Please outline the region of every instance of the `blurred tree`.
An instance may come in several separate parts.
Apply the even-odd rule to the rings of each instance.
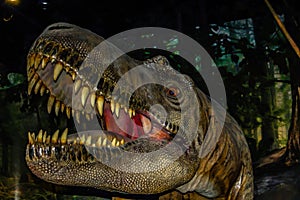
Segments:
[[[285,19],[285,25],[284,25],[271,5],[268,0],[264,0],[266,4],[273,16],[277,24],[281,31],[284,35],[289,45],[289,48],[287,48],[287,57],[289,61],[290,80],[291,84],[292,102],[292,114],[290,127],[288,133],[288,138],[286,154],[285,153],[287,164],[292,165],[296,163],[299,163],[300,159],[300,105],[300,67],[299,69],[300,61],[300,49],[295,41],[300,41],[299,33],[300,29],[298,23],[299,25],[299,16],[295,10],[289,5],[287,1],[283,1],[283,5],[279,10],[284,13]]]

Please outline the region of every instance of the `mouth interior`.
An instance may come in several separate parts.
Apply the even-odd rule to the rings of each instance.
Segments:
[[[134,116],[129,116],[125,109],[121,109],[118,118],[112,111],[108,102],[106,102],[104,106],[104,114],[103,118],[105,126],[104,129],[110,132],[112,132],[125,139],[125,141],[130,141],[135,140],[142,136],[147,137],[155,138],[159,140],[165,139],[169,140],[170,136],[163,128],[159,123],[156,123],[155,119],[148,114],[150,113],[142,112],[136,112]]]

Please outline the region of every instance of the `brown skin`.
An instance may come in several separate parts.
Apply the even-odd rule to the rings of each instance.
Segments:
[[[115,49],[108,47],[101,51],[91,52],[96,59],[83,62],[87,54],[104,39],[87,30],[73,25],[60,23],[49,26],[34,43],[28,55],[28,70],[29,92],[44,93],[42,88],[49,91],[48,111],[50,112],[53,105],[56,113],[61,109],[69,116],[73,108],[73,114],[78,122],[84,116],[89,119],[95,111],[101,124],[104,124],[104,131],[100,131],[102,139],[106,137],[110,146],[98,144],[98,137],[90,136],[90,141],[77,139],[70,136],[66,140],[63,133],[59,138],[53,136],[47,141],[47,134],[37,136],[30,134],[26,154],[27,165],[34,174],[43,180],[57,184],[97,188],[103,190],[122,192],[132,194],[156,194],[176,189],[184,193],[191,191],[210,198],[227,199],[253,199],[253,180],[250,153],[244,137],[237,124],[230,116],[226,116],[226,121],[222,129],[217,112],[212,109],[210,101],[194,84],[191,79],[185,76],[178,76],[164,57],[158,56],[145,62],[135,60],[125,55],[117,59],[113,57]],[[126,92],[148,78],[158,81],[165,80],[168,76],[178,81],[167,88],[159,85],[147,85],[138,89],[134,92],[128,105],[120,108],[119,119],[127,120],[128,116],[143,127],[144,133],[142,137],[138,135],[133,139],[120,135],[120,131],[111,120],[114,115],[110,105],[117,107],[116,100],[121,105],[126,105]],[[155,66],[147,68],[148,72],[143,78],[129,76],[124,91],[120,90],[116,94],[110,93],[124,73],[141,64],[148,66]],[[192,105],[199,105],[200,122],[195,114],[184,110],[191,105],[191,99],[195,93],[196,97]],[[96,89],[92,85],[93,75],[101,74],[104,69],[98,66],[104,65],[113,61],[104,72]],[[161,123],[159,109],[150,109],[152,105],[162,104],[167,113],[164,123]],[[184,134],[180,136],[180,119],[189,125],[184,130]],[[151,124],[151,132],[146,134],[145,121]],[[177,83],[182,89],[179,96],[176,89],[170,92],[170,88],[175,88]],[[121,154],[125,151],[133,153],[146,153],[142,158],[135,154]],[[78,89],[72,104],[72,92],[73,86]],[[103,164],[104,159],[109,159],[113,167]],[[152,155],[148,153],[157,150],[161,150],[159,154]],[[96,152],[96,158],[85,150]],[[189,128],[196,125],[199,129],[191,131]],[[158,77],[152,77],[150,73],[159,73]],[[220,137],[215,136],[217,131],[221,132]],[[205,155],[202,149],[210,149]],[[126,141],[120,146],[122,137]],[[133,109],[136,114],[129,114]],[[212,129],[207,128],[212,123]],[[173,99],[174,91],[177,96]]]

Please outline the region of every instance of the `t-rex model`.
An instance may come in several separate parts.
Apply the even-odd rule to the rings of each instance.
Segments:
[[[183,193],[193,191],[208,199],[253,200],[253,180],[251,160],[248,146],[244,137],[236,122],[227,113],[223,127],[216,110],[212,108],[210,98],[203,94],[188,76],[184,75],[179,76],[165,57],[159,56],[143,61],[136,60],[125,54],[116,59],[112,59],[115,50],[108,45],[100,50],[92,50],[103,41],[103,38],[90,31],[71,24],[63,23],[56,23],[48,26],[45,30],[36,40],[29,51],[27,68],[28,76],[28,94],[32,93],[49,96],[47,107],[49,113],[54,111],[57,116],[65,113],[68,118],[74,117],[78,123],[83,124],[96,120],[100,124],[99,130],[82,128],[78,134],[68,134],[68,127],[60,134],[58,130],[50,136],[41,129],[38,134],[28,132],[29,140],[26,151],[26,161],[29,168],[37,177],[54,184],[97,188],[101,190],[132,194],[158,194],[168,191],[177,190]],[[138,66],[144,66],[145,73],[136,73],[127,75],[124,79],[126,84],[119,84],[125,73]],[[163,84],[147,84],[137,88],[144,81],[154,79]],[[212,146],[211,150],[203,154],[205,147]],[[198,110],[191,112],[193,106]],[[91,55],[90,61],[85,61]]]

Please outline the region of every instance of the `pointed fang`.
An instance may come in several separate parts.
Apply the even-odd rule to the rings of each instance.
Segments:
[[[115,108],[115,113],[118,118],[119,116],[120,108],[120,104],[118,103],[116,103]]]
[[[97,148],[98,147],[101,147],[102,143],[102,139],[103,138],[99,137],[96,143]]]
[[[39,54],[37,54],[35,58],[34,67],[35,69],[39,69],[38,68],[43,56]]]
[[[113,100],[112,99],[110,104],[111,110],[111,112],[114,113],[115,109],[115,104]]]
[[[59,62],[55,65],[54,69],[53,78],[55,82],[61,73],[63,68],[63,67],[62,63]]]
[[[87,140],[86,140],[85,144],[89,146],[91,145],[91,136],[88,136]]]
[[[66,114],[68,119],[72,118],[71,117],[71,108],[70,107],[66,107]]]
[[[46,86],[44,85],[42,85],[40,89],[40,96],[43,96],[46,90]]]
[[[85,142],[85,136],[84,134],[81,138],[80,136],[80,145],[83,145]]]
[[[97,100],[97,108],[100,115],[101,117],[103,115],[103,111],[104,101],[104,95],[103,97],[102,95],[98,97]]]
[[[46,139],[46,144],[50,144],[50,135],[48,135]]]
[[[47,106],[47,110],[50,115],[55,99],[56,98],[52,95],[51,94],[48,100]]]
[[[116,138],[113,138],[112,143],[111,143],[114,148],[116,145],[116,141],[117,143]]]
[[[76,95],[79,90],[80,90],[81,84],[82,81],[79,79],[75,81],[74,86],[74,91]]]
[[[56,116],[58,116],[60,108],[60,104],[61,104],[59,100],[57,100],[55,104],[55,112]]]
[[[35,74],[31,80],[30,81],[28,85],[28,95],[30,95],[33,88],[35,84],[39,78],[38,74]]]
[[[47,132],[45,131],[43,135],[43,140],[42,138],[44,144],[46,141],[47,136]]]
[[[67,143],[67,139],[68,129],[67,127],[62,134],[61,138],[60,142],[61,140],[61,144],[66,144]]]
[[[91,95],[91,100],[90,98],[91,104],[91,106],[94,107],[95,106],[96,96],[95,92],[94,91]]]
[[[49,58],[48,57],[44,57],[42,60],[42,64],[41,65],[42,69],[46,69],[45,68],[49,60]]]
[[[55,132],[52,137],[51,139],[51,143],[56,144],[58,140],[58,138],[59,130],[55,131]]]
[[[37,142],[42,143],[43,139],[43,132],[44,131],[40,130],[37,137]]]
[[[81,101],[83,108],[85,106],[89,93],[89,88],[86,86],[82,88],[81,97]]]
[[[34,139],[32,137],[30,132],[28,132],[28,140],[29,144],[34,144]]]

